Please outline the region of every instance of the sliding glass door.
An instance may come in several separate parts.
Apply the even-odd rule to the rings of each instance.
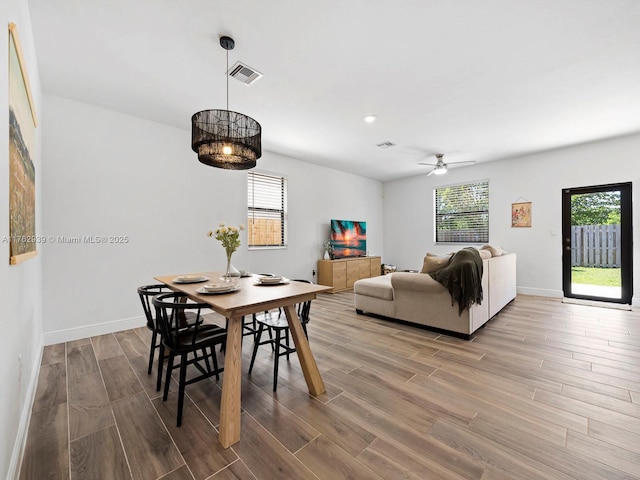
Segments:
[[[563,289],[565,297],[629,304],[631,303],[633,289],[632,274],[633,270],[631,183],[616,184],[563,189],[562,201],[563,241]]]

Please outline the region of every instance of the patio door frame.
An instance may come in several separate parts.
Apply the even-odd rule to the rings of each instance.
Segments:
[[[563,243],[562,247],[563,277],[563,291],[565,297],[613,303],[632,304],[633,288],[633,239],[632,216],[632,182],[620,183],[594,186],[567,188],[562,190],[562,233]],[[621,295],[619,299],[576,294],[572,293],[571,288],[571,199],[572,195],[605,192],[609,191],[620,191],[620,202],[621,246],[620,258],[621,278]]]

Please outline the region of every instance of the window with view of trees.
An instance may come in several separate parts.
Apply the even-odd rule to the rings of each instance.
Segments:
[[[248,217],[247,228],[248,248],[269,248],[286,247],[287,243],[287,178],[280,176],[248,171]]]
[[[488,243],[489,239],[489,182],[488,180],[441,187],[436,187],[434,192],[435,200],[435,236],[436,243]]]

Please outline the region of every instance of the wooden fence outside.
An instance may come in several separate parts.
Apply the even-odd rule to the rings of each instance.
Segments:
[[[596,267],[605,268],[619,268],[621,248],[620,239],[620,225],[583,225],[583,226],[571,226],[571,261],[572,266]]]

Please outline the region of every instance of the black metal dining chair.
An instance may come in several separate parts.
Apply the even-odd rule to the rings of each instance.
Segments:
[[[289,337],[290,333],[289,325],[285,313],[282,309],[269,311],[253,316],[258,325],[258,329],[254,339],[254,345],[248,373],[251,374],[254,365],[257,352],[259,346],[270,344],[274,353],[274,365],[273,392],[277,390],[279,358],[286,355],[288,361],[291,353],[295,353],[296,349],[290,345]],[[295,308],[298,318],[301,323],[306,337],[308,338],[307,325],[310,319],[310,312],[311,300],[296,305]],[[270,339],[262,341],[262,335],[266,327]],[[307,280],[290,280],[300,282],[313,283]]]
[[[189,384],[214,376],[219,380],[219,375],[224,369],[218,363],[215,347],[226,341],[226,330],[216,325],[202,323],[203,310],[207,310],[211,307],[205,303],[198,303],[191,301],[184,293],[164,293],[154,297],[152,301],[156,311],[156,317],[162,336],[162,342],[163,350],[167,351],[168,355],[167,369],[164,388],[163,400],[167,401],[172,370],[179,367],[177,421],[177,426],[181,427],[185,388]],[[180,320],[189,314],[194,315],[194,325],[187,329],[180,328]],[[193,365],[201,374],[187,380],[186,375],[188,365]],[[180,365],[174,366],[175,356],[180,357]]]

